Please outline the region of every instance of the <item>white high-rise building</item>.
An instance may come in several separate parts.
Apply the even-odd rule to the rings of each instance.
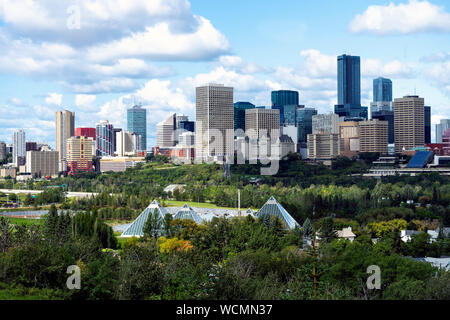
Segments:
[[[196,162],[202,162],[209,161],[224,162],[228,159],[232,159],[234,152],[234,93],[233,88],[218,84],[209,84],[204,86],[196,88],[196,126],[195,130],[196,146]]]
[[[13,133],[13,162],[15,166],[19,166],[24,164],[26,155],[26,153],[25,132],[22,130],[18,130]]]
[[[440,124],[436,124],[436,143],[442,143],[443,141],[442,137],[444,132],[448,129],[450,128],[450,119],[441,119]]]
[[[338,115],[334,113],[329,113],[331,114],[325,114],[313,115],[312,118],[312,133],[314,134],[319,133],[323,133],[323,134],[327,133],[332,134],[339,134],[339,124],[340,120],[339,115]]]
[[[169,118],[162,122],[157,125],[156,140],[156,145],[160,148],[171,148],[175,146],[177,138],[175,135],[176,131],[176,114],[172,114]]]
[[[135,133],[127,131],[116,132],[115,141],[116,139],[117,156],[121,157],[128,156],[135,156],[141,149],[141,136]]]
[[[56,112],[56,149],[59,153],[59,161],[64,160],[67,152],[66,149],[66,142],[70,137],[74,136],[75,126],[75,113],[65,110]]]

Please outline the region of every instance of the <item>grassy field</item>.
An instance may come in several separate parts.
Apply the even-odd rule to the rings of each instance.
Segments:
[[[0,283],[0,300],[62,300],[62,298],[58,292],[54,290],[48,289],[26,288],[22,287],[14,287],[10,285],[4,283]]]
[[[21,218],[13,218],[7,217],[7,219],[11,224],[24,225],[30,226],[31,225],[41,225],[43,224],[43,220],[41,219]]]

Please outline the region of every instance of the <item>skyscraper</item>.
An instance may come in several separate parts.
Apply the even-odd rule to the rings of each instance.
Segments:
[[[245,120],[245,124],[247,136],[252,139],[257,139],[263,136],[269,136],[273,138],[278,138],[280,135],[280,128],[279,111],[272,109],[250,109],[246,111]]]
[[[72,137],[67,140],[67,165],[69,174],[73,174],[77,172],[92,172],[93,168],[93,162],[92,160],[95,155],[93,153],[93,146],[95,145],[95,141],[91,138],[84,136],[75,136],[77,137]]]
[[[313,116],[318,114],[316,109],[307,107],[305,108],[301,108],[297,109],[296,119],[296,123],[298,130],[298,137],[299,143],[306,143],[307,141],[307,136],[312,133],[312,118]]]
[[[372,120],[359,122],[360,136],[360,153],[379,153],[383,155],[388,154],[388,121],[381,121],[377,119]]]
[[[146,110],[140,106],[137,105],[127,110],[127,130],[140,135],[142,140],[141,141],[141,146],[142,150],[147,150],[147,119],[146,114],[147,114]]]
[[[99,157],[106,157],[114,155],[114,136],[113,125],[106,120],[102,120],[96,126],[96,155]]]
[[[0,162],[4,161],[7,158],[6,145],[5,143],[0,141]]]
[[[373,102],[391,102],[392,100],[392,80],[380,77],[373,80]]]
[[[281,90],[279,91],[272,91],[271,96],[272,106],[279,106],[294,105],[298,105],[299,103],[299,95],[298,91],[286,90]]]
[[[337,57],[338,91],[338,103],[335,107],[335,113],[342,117],[344,117],[349,120],[353,118],[367,118],[367,109],[363,109],[361,106],[361,97],[360,80],[361,76],[360,69],[360,56],[355,56],[343,55]]]
[[[238,103],[234,103],[234,129],[236,130],[240,129],[244,131],[244,133],[246,129],[245,126],[245,114],[246,110],[255,108],[255,105],[249,102],[236,102]]]
[[[417,96],[405,96],[405,97],[394,100],[394,108],[395,152],[400,153],[404,150],[410,150],[415,147],[425,145],[425,124],[424,99]]]
[[[381,111],[372,112],[372,119],[377,119],[381,121],[387,121],[388,123],[388,142],[389,144],[393,144],[395,143],[394,136],[394,125],[395,127],[394,120],[394,111],[381,110]]]
[[[441,119],[440,123],[436,125],[436,143],[441,143],[443,142],[442,137],[445,131],[449,128],[450,128],[450,119]]]
[[[156,136],[156,145],[161,148],[169,148],[174,147],[178,138],[176,135],[176,114],[172,114],[171,116],[162,122],[157,125]]]
[[[313,134],[318,133],[326,133],[339,134],[339,124],[340,120],[338,115],[336,114],[330,113],[332,114],[321,114],[312,116],[312,132]]]
[[[75,113],[65,110],[56,112],[56,147],[59,154],[59,161],[64,160],[66,156],[66,142],[68,138],[74,136],[75,122]]]
[[[13,133],[13,162],[15,166],[19,166],[24,164],[25,162],[26,153],[25,132],[22,130],[18,130]]]
[[[231,157],[234,153],[234,119],[233,88],[217,84],[209,84],[204,86],[196,88],[196,159],[198,162],[216,160],[220,162],[226,161],[226,156]]]
[[[424,119],[425,129],[424,127],[425,133],[425,142],[426,144],[430,144],[431,142],[431,107],[429,106],[425,106],[424,109]]]

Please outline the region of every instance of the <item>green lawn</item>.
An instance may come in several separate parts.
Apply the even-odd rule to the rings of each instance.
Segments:
[[[20,218],[11,218],[7,217],[7,219],[11,224],[24,225],[30,226],[31,225],[42,225],[44,220],[40,219]]]

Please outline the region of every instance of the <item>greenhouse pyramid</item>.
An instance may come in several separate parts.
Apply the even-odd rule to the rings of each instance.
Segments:
[[[300,226],[294,219],[278,202],[274,197],[271,197],[266,203],[259,211],[256,218],[272,217],[274,216],[280,218],[285,225],[287,229],[291,229],[292,230]]]
[[[192,220],[198,224],[201,224],[202,222],[202,218],[187,204],[185,204],[185,206],[177,212],[177,213],[174,218],[174,219],[187,220]]]
[[[126,238],[137,237],[143,237],[144,235],[143,229],[148,219],[150,214],[155,211],[162,223],[166,214],[169,212],[164,208],[155,200],[147,207],[129,227],[124,231],[120,237]]]

